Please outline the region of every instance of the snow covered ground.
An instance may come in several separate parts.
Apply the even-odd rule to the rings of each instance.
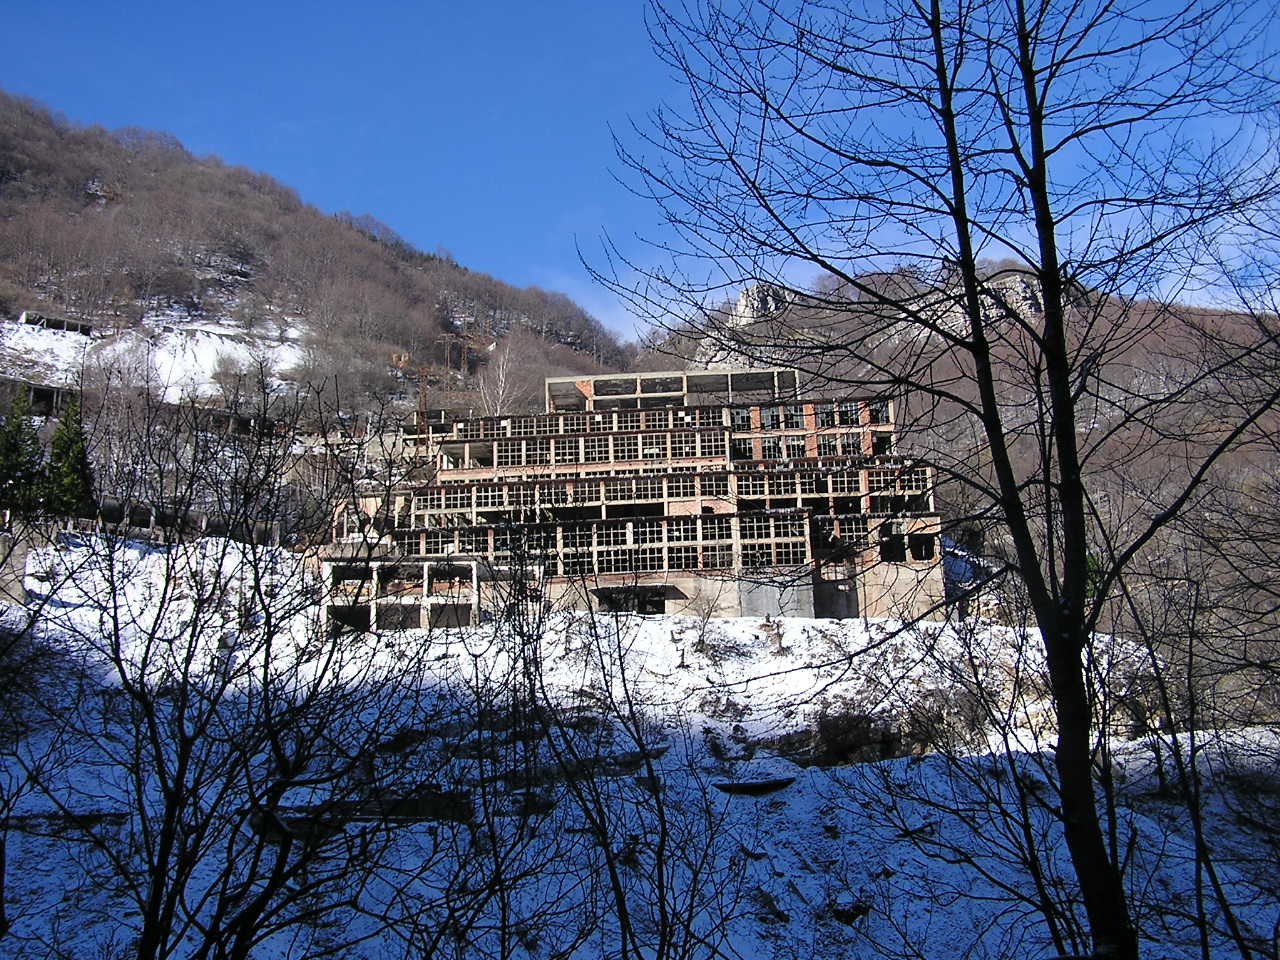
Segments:
[[[285,336],[251,333],[229,320],[209,319],[194,321],[184,313],[177,315],[158,313],[146,316],[138,326],[117,332],[97,332],[91,337],[68,331],[52,330],[13,321],[0,321],[0,369],[9,375],[50,386],[75,386],[87,374],[128,372],[130,376],[155,385],[164,400],[175,403],[187,397],[208,397],[216,395],[219,389],[214,377],[220,365],[253,371],[262,363],[274,376],[298,366],[304,358],[296,325]]]
[[[229,945],[257,918],[250,957],[346,956],[1041,957],[1087,950],[1059,823],[1036,637],[988,624],[906,626],[893,622],[556,615],[478,629],[351,636],[329,644],[318,630],[314,595],[296,556],[212,539],[169,550],[83,538],[31,553],[26,569],[38,616],[31,626],[60,666],[44,688],[54,708],[7,760],[6,799],[11,801],[6,902],[14,933],[0,942],[3,956],[123,956],[153,929],[149,902],[170,897],[163,933],[174,956],[195,956],[210,939]],[[1274,952],[1280,905],[1275,887],[1280,742],[1275,731],[1260,729],[1116,741],[1114,826],[1147,956],[1201,957],[1200,928],[1212,955]],[[1218,854],[1212,878],[1198,864],[1177,761],[1193,756],[1203,781],[1205,842]],[[1135,653],[1105,642],[1102,668],[1117,691],[1142,673]],[[158,865],[164,823],[191,857]],[[11,609],[4,624],[21,630],[24,613]],[[832,764],[841,754],[885,760]]]
[[[88,337],[74,332],[51,330],[14,321],[0,321],[0,369],[10,376],[52,386],[64,386],[76,382],[92,342]]]

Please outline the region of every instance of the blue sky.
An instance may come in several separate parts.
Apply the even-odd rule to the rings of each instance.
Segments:
[[[653,231],[656,211],[617,185],[609,125],[622,129],[676,91],[648,44],[642,0],[547,0],[543,2],[422,2],[217,4],[8,0],[0,46],[0,87],[35,98],[74,121],[114,128],[133,125],[172,132],[191,150],[272,174],[324,210],[370,213],[425,250],[448,249],[461,263],[518,285],[536,285],[568,293],[616,330],[630,334],[630,320],[608,293],[592,286],[575,253],[574,238],[589,247],[605,229],[620,239]]]

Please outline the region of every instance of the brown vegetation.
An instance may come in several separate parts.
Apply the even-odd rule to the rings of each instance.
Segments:
[[[216,157],[195,158],[171,135],[136,129],[114,131],[73,125],[36,103],[0,93],[0,317],[33,307],[99,323],[128,326],[150,311],[176,307],[190,316],[230,314],[259,336],[279,335],[302,318],[313,332],[303,380],[340,373],[359,391],[390,388],[388,359],[399,355],[401,369],[455,369],[454,387],[483,365],[486,345],[519,326],[595,365],[614,369],[628,360],[625,348],[600,323],[564,295],[532,287],[519,289],[463,267],[448,257],[421,253],[371,216],[326,215],[270,176],[226,164]]]

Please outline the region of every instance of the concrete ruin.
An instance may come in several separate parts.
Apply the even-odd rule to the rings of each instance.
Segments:
[[[394,490],[391,504],[365,504],[365,515],[390,518],[390,529],[371,547],[360,524],[340,523],[339,534],[322,558],[332,591],[328,609],[332,623],[358,630],[462,626],[509,614],[512,604],[541,604],[562,608],[721,616],[925,616],[942,602],[943,584],[932,466],[895,454],[894,402],[877,396],[818,399],[801,395],[796,370],[701,370],[547,379],[544,415],[461,418],[424,412],[409,429],[404,446],[428,468],[426,481]]]

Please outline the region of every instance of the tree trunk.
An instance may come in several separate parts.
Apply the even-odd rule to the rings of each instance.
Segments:
[[[1056,706],[1058,742],[1055,757],[1062,805],[1061,818],[1068,849],[1076,874],[1088,919],[1096,957],[1132,960],[1138,956],[1137,936],[1129,916],[1123,881],[1117,865],[1111,861],[1098,817],[1091,762],[1091,741],[1092,711],[1084,676],[1078,632],[1061,623],[1056,630],[1043,623],[1041,627]]]

